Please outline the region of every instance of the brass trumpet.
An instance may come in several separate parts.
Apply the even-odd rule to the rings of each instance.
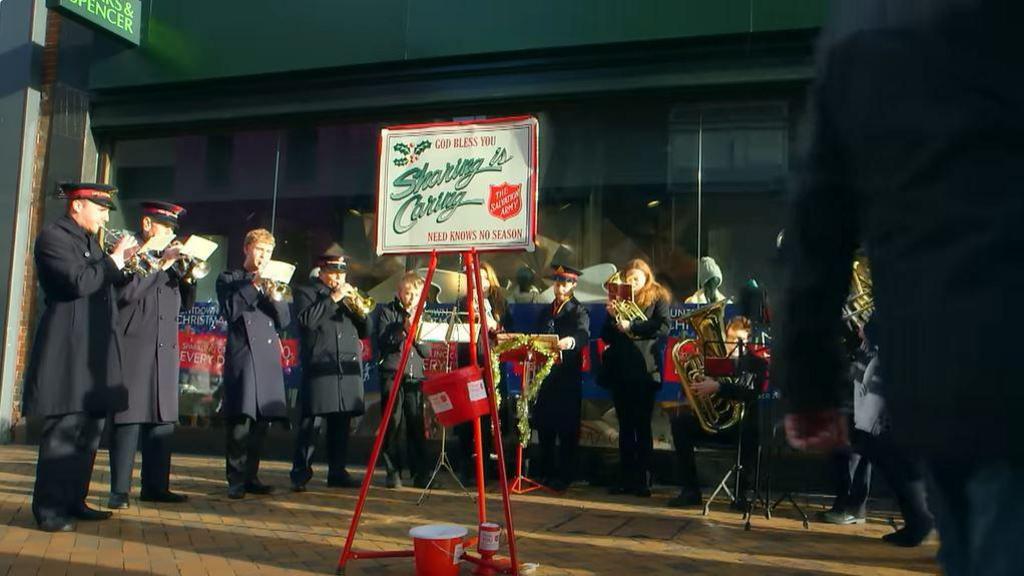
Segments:
[[[347,284],[351,290],[343,296],[341,301],[348,309],[361,318],[365,318],[369,316],[375,308],[376,304],[375,300],[367,294],[361,292],[352,285]]]
[[[263,293],[267,295],[272,301],[279,302],[290,300],[292,296],[292,291],[290,286],[286,283],[266,278],[260,280]]]
[[[852,271],[850,292],[843,308],[843,319],[858,328],[863,329],[874,312],[873,294],[872,290],[873,286],[870,266],[866,258],[856,257],[852,264]]]
[[[186,255],[182,255],[174,262],[173,266],[180,277],[186,282],[190,284],[194,284],[209,274],[210,269],[207,262],[191,256]]]
[[[123,273],[143,277],[160,268],[158,256],[154,256],[141,251],[142,244],[135,238],[140,248],[125,258]],[[98,241],[105,252],[110,255],[118,243],[125,237],[136,237],[133,233],[124,229],[111,229],[101,226],[98,233]]]
[[[632,286],[623,280],[622,272],[616,272],[605,281],[604,286],[608,293],[609,298],[608,302],[612,307],[612,312],[614,319],[617,323],[625,320],[630,322],[643,321],[647,320],[646,314],[634,301]]]

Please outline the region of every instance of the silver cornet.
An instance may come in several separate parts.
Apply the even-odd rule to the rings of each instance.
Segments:
[[[123,273],[143,277],[159,269],[159,258],[146,253],[140,249],[125,258]],[[101,226],[98,235],[99,244],[107,254],[111,254],[118,243],[125,237],[136,237],[133,233],[124,229],[111,229]]]

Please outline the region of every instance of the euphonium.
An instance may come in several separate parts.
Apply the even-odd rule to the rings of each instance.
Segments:
[[[360,292],[356,287],[349,285],[353,289],[343,297],[342,301],[348,309],[360,317],[365,318],[369,316],[375,308],[376,304],[375,300],[367,294]]]
[[[612,307],[614,320],[617,322],[624,320],[631,322],[647,320],[646,314],[636,303],[633,299],[631,286],[629,290],[630,299],[621,298],[618,294],[618,290],[612,291],[616,288],[630,285],[623,280],[621,272],[616,272],[605,281],[604,286],[609,293],[609,303]]]
[[[849,322],[858,328],[863,329],[874,310],[873,295],[872,291],[873,287],[870,268],[867,258],[854,258],[852,266],[852,272],[850,292],[843,308],[843,319]]]
[[[723,301],[700,308],[682,317],[681,320],[687,322],[696,334],[696,338],[681,340],[672,347],[671,356],[675,368],[690,407],[693,411],[702,429],[711,434],[720,432],[738,423],[744,414],[744,405],[742,401],[724,399],[715,394],[699,395],[693,391],[692,385],[705,377],[704,356],[725,358],[729,356],[724,333],[724,309],[727,301]]]

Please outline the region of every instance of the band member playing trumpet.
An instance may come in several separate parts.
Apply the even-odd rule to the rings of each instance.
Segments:
[[[260,482],[258,475],[262,443],[269,421],[288,419],[282,367],[280,361],[282,346],[277,332],[289,326],[290,314],[287,302],[272,298],[260,273],[271,259],[275,245],[274,235],[264,229],[255,229],[247,233],[244,243],[244,269],[224,271],[217,279],[216,287],[221,316],[229,323],[223,377],[223,413],[226,418],[227,441],[226,446],[226,470],[229,498],[240,499],[247,493],[266,494],[273,492],[273,487]]]
[[[31,512],[41,530],[52,532],[74,530],[74,520],[103,520],[112,513],[91,509],[86,503],[95,457],[107,414],[123,406],[124,389],[122,385],[119,346],[116,330],[113,285],[122,277],[121,270],[137,245],[133,237],[124,237],[105,255],[96,236],[115,207],[112,196],[115,188],[98,184],[62,184],[61,195],[67,199],[66,214],[42,228],[34,243],[34,258],[40,286],[45,296],[45,307],[37,329],[26,374],[24,398],[24,414],[43,419]]]
[[[401,442],[404,436],[409,458],[408,467],[416,487],[421,488],[426,487],[428,480],[422,389],[421,385],[424,378],[424,361],[431,353],[427,344],[416,343],[410,352],[400,386],[391,420],[384,442],[384,460],[387,472],[386,485],[390,488],[401,487]],[[425,281],[415,272],[408,272],[399,280],[396,297],[393,301],[382,308],[377,319],[376,344],[380,357],[381,410],[383,410],[390,394],[407,334],[413,328],[411,324],[416,305]]]
[[[632,286],[633,301],[644,315],[631,320],[617,315],[617,308],[610,303],[607,307],[609,316],[603,327],[601,337],[606,346],[602,356],[601,383],[611,391],[619,424],[620,484],[610,490],[614,494],[632,493],[642,497],[650,497],[650,466],[653,449],[653,441],[651,423],[655,396],[661,385],[661,364],[659,342],[668,332],[668,304],[670,297],[668,290],[656,281],[648,263],[634,258],[622,271],[623,280]]]
[[[191,308],[195,300],[196,286],[183,279],[171,264],[178,258],[178,245],[172,243],[162,252],[158,267],[144,277],[132,276],[117,287],[118,331],[121,337],[124,381],[128,391],[127,409],[114,414],[110,446],[111,490],[108,507],[114,509],[128,508],[133,465],[136,451],[142,448],[142,487],[140,499],[144,501],[183,502],[187,497],[168,490],[171,458],[170,441],[178,415],[179,354],[178,349],[178,313]],[[143,244],[153,238],[172,237],[185,208],[166,202],[142,202],[141,237]]]
[[[367,335],[367,311],[358,305],[360,298],[357,290],[347,282],[347,263],[340,246],[334,244],[318,258],[319,273],[317,279],[295,290],[295,307],[301,334],[301,358],[303,369],[303,379],[299,391],[300,423],[297,431],[292,469],[290,474],[292,489],[301,493],[313,475],[312,463],[318,431],[326,421],[328,468],[327,483],[329,487],[356,487],[360,484],[345,469],[351,418],[364,414],[363,372],[361,340]]]
[[[558,334],[558,347],[561,352],[561,362],[554,365],[540,387],[533,414],[534,424],[538,430],[541,452],[541,482],[558,492],[568,489],[574,479],[581,418],[582,386],[582,354],[589,343],[589,313],[573,295],[582,272],[567,266],[556,266],[548,277],[553,281],[554,302],[543,309],[539,321],[541,333]]]

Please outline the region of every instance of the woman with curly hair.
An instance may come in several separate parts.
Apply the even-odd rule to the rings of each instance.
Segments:
[[[668,331],[670,292],[657,282],[649,265],[641,259],[634,259],[628,263],[622,271],[623,280],[632,286],[634,300],[647,319],[631,321],[615,317],[611,305],[607,307],[609,316],[603,327],[601,338],[606,346],[602,356],[601,380],[603,386],[611,391],[619,425],[620,480],[611,491],[614,495],[630,493],[644,497],[650,496],[650,465],[653,449],[653,442],[651,421],[656,393],[661,385],[661,344]]]

